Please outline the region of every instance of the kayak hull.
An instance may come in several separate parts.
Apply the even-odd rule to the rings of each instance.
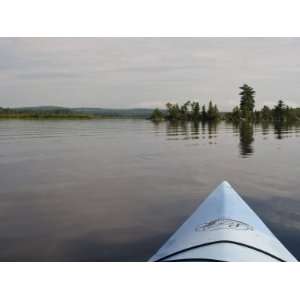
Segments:
[[[288,251],[240,196],[235,191],[228,182],[225,181],[217,187],[186,221],[150,259],[150,261],[297,261],[293,255]]]

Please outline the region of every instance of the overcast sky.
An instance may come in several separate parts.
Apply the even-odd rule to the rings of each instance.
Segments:
[[[135,107],[163,107],[167,101],[176,101],[181,103],[187,100],[196,100],[206,104],[211,98],[224,111],[239,103],[238,87],[244,83],[251,85],[256,91],[256,104],[260,107],[264,104],[273,105],[278,99],[282,99],[292,106],[300,106],[300,38],[294,38],[96,38],[0,38],[0,106],[8,107],[40,105],[81,106],[122,108]]]

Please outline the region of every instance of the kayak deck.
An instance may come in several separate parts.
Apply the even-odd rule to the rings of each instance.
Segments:
[[[297,261],[293,255],[286,249],[274,235],[254,212],[236,192],[227,181],[225,181],[217,187],[186,221],[150,259],[150,261]]]

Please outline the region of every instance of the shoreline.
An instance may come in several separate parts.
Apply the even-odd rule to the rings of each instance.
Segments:
[[[36,121],[43,120],[54,120],[52,121],[58,120],[56,121],[63,120],[107,120],[105,119],[114,120],[124,120],[128,119],[137,120],[148,120],[150,119],[145,117],[123,116],[74,116],[0,116],[0,120],[38,120]]]

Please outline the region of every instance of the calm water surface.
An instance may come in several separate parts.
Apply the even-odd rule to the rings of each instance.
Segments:
[[[148,121],[138,120],[100,120],[94,121],[0,121],[0,261],[146,261],[215,187],[224,179],[228,180],[293,254],[300,260],[300,127],[294,126],[275,129],[273,125],[258,125],[253,127],[245,124],[239,128],[223,122],[217,125],[185,124],[172,125],[167,123],[154,124]]]

